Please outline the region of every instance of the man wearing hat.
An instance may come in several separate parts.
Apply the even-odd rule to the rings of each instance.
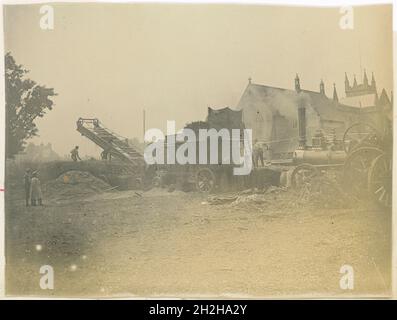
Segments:
[[[78,152],[79,148],[79,146],[75,146],[75,148],[70,151],[72,160],[76,162],[76,161],[81,160],[81,159]]]

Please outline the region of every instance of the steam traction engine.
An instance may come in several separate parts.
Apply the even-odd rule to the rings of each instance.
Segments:
[[[291,185],[298,188],[310,184],[313,179],[321,174],[326,170],[339,168],[341,173],[338,179],[352,197],[365,197],[369,195],[377,202],[385,207],[391,207],[392,195],[392,139],[391,122],[385,118],[384,132],[381,132],[372,125],[364,123],[356,123],[349,127],[345,132],[342,140],[337,140],[335,135],[328,139],[320,130],[313,137],[311,146],[306,145],[306,110],[304,106],[298,106],[299,137],[299,148],[295,150],[293,162],[297,165],[291,174]]]
[[[299,147],[294,151],[293,158],[293,162],[296,166],[291,175],[291,185],[294,187],[301,187],[310,183],[313,178],[321,174],[322,171],[326,169],[333,169],[342,167],[346,158],[346,153],[343,149],[343,144],[341,140],[337,140],[335,133],[330,136],[326,137],[320,129],[314,135],[312,139],[312,145],[308,146],[306,139],[306,108],[303,106],[298,106],[298,113]]]

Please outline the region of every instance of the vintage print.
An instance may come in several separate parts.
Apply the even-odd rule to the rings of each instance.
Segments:
[[[129,297],[172,298],[391,297],[392,291],[392,250],[393,38],[391,5],[324,7],[227,4],[71,3],[4,5],[5,149],[5,292],[7,296],[37,297],[102,298]]]

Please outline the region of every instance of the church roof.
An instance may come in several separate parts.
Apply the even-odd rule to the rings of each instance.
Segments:
[[[294,90],[249,83],[238,105],[238,109],[241,109],[248,104],[256,105],[259,104],[264,104],[273,110],[273,112],[278,112],[282,115],[288,117],[296,118],[296,109],[299,103],[303,103],[307,106],[310,106],[323,120],[336,121],[345,121],[346,117],[346,113],[355,113],[359,110],[348,105],[342,105],[339,103],[321,93],[307,90],[302,90],[298,93]]]

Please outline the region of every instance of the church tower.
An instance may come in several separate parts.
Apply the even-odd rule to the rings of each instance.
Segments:
[[[362,83],[358,83],[356,77],[356,75],[354,75],[353,85],[351,86],[350,86],[347,74],[345,72],[345,89],[346,97],[350,97],[361,96],[371,94],[377,94],[376,84],[374,75],[372,72],[372,76],[371,83],[369,83],[368,77],[365,69],[364,68],[363,80],[362,78]]]

